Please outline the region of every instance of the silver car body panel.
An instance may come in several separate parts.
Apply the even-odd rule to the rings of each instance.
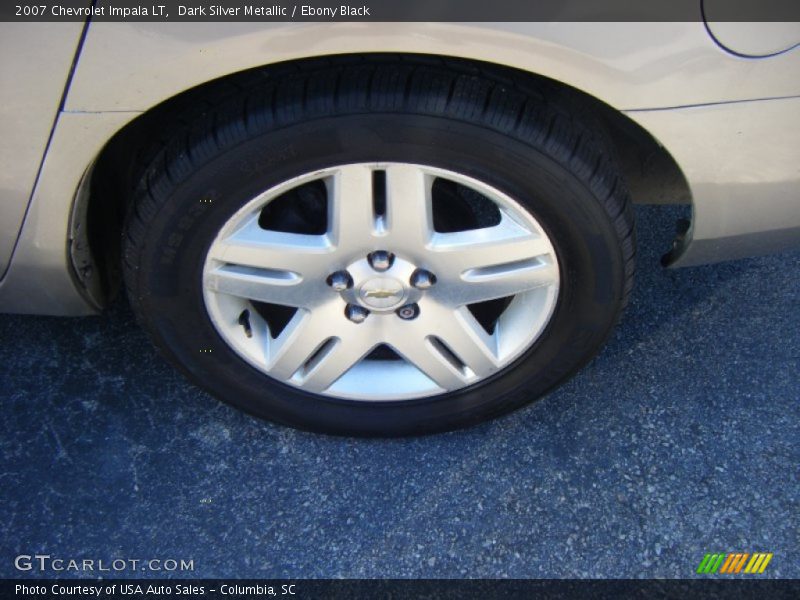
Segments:
[[[275,62],[331,54],[377,52],[412,52],[469,58],[507,65],[556,79],[596,97],[633,118],[667,148],[685,174],[693,195],[694,223],[674,261],[681,266],[740,257],[798,242],[800,231],[800,52],[792,51],[767,59],[746,59],[728,54],[714,42],[701,23],[516,23],[507,24],[389,23],[279,24],[225,23],[101,23],[90,25],[64,106],[53,133],[8,271],[0,283],[0,311],[55,314],[88,314],[97,310],[85,297],[70,270],[69,223],[80,182],[107,141],[136,116],[178,93],[227,74]],[[20,219],[33,183],[30,178],[14,182],[12,193],[4,189],[2,203],[14,201]],[[6,148],[25,142],[22,131],[0,141],[11,160],[5,169],[22,169],[22,161]],[[31,36],[49,35],[47,26],[30,31]],[[5,229],[0,229],[2,242],[7,244]]]
[[[621,110],[693,105],[715,102],[800,95],[797,54],[791,53],[764,60],[743,60],[720,50],[701,22],[678,23],[332,23],[328,24],[244,23],[94,23],[90,28],[66,103],[67,111],[145,110],[183,90],[228,74],[261,65],[307,57],[369,52],[405,52],[461,57],[506,65],[562,81]]]
[[[61,100],[84,25],[72,22],[51,24],[44,28],[38,23],[0,23],[0,133],[0,251],[0,279],[5,273],[49,138],[58,113]]]
[[[675,253],[671,266],[690,266],[769,253],[800,243],[800,97],[781,99],[728,103],[674,109],[631,112],[627,114],[650,132],[668,149],[681,167],[691,188],[693,197],[691,228]]]

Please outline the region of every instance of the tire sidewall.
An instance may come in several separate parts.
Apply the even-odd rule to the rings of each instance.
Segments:
[[[624,261],[613,223],[586,179],[551,156],[552,152],[477,125],[435,116],[396,114],[367,114],[322,118],[271,131],[221,151],[179,182],[172,182],[168,201],[162,203],[132,261],[138,266],[134,283],[135,307],[162,351],[197,383],[219,397],[251,413],[295,427],[336,434],[383,435],[421,434],[463,427],[509,411],[536,398],[585,364],[603,343],[618,319],[625,286]],[[530,211],[547,233],[556,250],[561,277],[558,302],[547,327],[531,348],[501,372],[468,388],[428,398],[393,402],[348,401],[311,394],[272,379],[240,358],[219,336],[206,311],[202,290],[202,273],[207,251],[220,229],[239,208],[266,190],[294,177],[326,168],[360,162],[406,162],[455,171],[484,182],[504,192]]]

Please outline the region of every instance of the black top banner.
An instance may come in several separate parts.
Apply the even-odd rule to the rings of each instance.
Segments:
[[[196,22],[406,22],[442,21],[459,22],[623,22],[701,21],[705,10],[711,12],[715,21],[800,22],[800,0],[417,0],[326,0],[280,1],[270,4],[256,0],[155,0],[151,3],[134,0],[10,0],[0,3],[0,20],[26,22],[83,21],[89,18],[99,21]]]

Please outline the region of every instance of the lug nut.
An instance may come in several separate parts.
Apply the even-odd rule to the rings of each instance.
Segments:
[[[396,313],[401,319],[406,320],[411,320],[416,318],[419,314],[419,306],[415,303],[405,305],[397,309]]]
[[[394,259],[394,255],[386,251],[381,250],[370,253],[368,256],[368,260],[373,269],[377,271],[386,271],[392,266]]]
[[[364,322],[369,315],[370,314],[368,310],[362,307],[352,304],[348,304],[345,310],[345,314],[348,319],[353,322],[358,324]]]
[[[416,288],[422,290],[426,290],[432,287],[436,282],[436,278],[434,274],[424,269],[417,269],[412,275],[410,281],[411,285]]]
[[[329,276],[326,281],[329,286],[336,291],[340,292],[350,288],[353,284],[352,276],[346,271],[338,271]]]

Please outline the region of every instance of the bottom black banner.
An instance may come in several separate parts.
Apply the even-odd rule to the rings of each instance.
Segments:
[[[61,598],[66,599],[99,598],[202,598],[209,599],[258,598],[282,598],[289,600],[432,599],[464,599],[501,597],[505,599],[542,598],[564,599],[581,598],[602,599],[701,598],[705,599],[724,598],[749,599],[800,598],[800,580],[710,580],[706,579],[670,580],[486,580],[475,579],[443,580],[211,580],[43,580],[30,579],[26,580],[1,580],[0,585],[0,598]]]

